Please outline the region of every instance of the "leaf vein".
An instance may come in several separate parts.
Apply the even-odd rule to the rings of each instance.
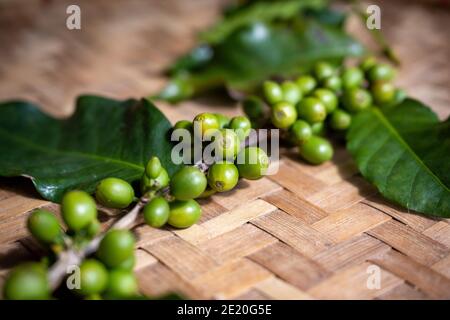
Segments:
[[[20,137],[11,134],[5,131],[4,129],[0,128],[0,133],[14,140],[18,143],[31,148],[45,152],[52,153],[70,155],[93,159],[94,160],[106,162],[115,163],[132,168],[143,172],[144,168],[140,166],[133,163],[123,161],[118,159],[110,158],[105,157],[97,155],[89,154],[77,151],[61,150],[50,149],[42,146],[36,145]]]
[[[423,167],[426,172],[443,188],[448,192],[450,192],[449,188],[445,185],[443,183],[431,170],[430,168],[423,163],[417,155],[405,141],[395,128],[392,125],[379,110],[374,110],[375,115],[379,118],[389,131],[390,131],[393,136],[397,138],[397,139],[407,152],[411,154],[415,161],[416,162],[422,167]]]

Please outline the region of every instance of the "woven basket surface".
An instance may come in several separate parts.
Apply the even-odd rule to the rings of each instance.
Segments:
[[[236,190],[201,201],[203,215],[200,222],[186,230],[154,229],[139,223],[134,229],[138,237],[136,270],[142,292],[152,296],[175,291],[191,298],[242,299],[450,299],[450,219],[437,220],[411,213],[387,202],[359,174],[348,153],[342,147],[337,149],[333,161],[320,166],[311,166],[299,160],[294,151],[283,150],[278,174],[258,180],[240,182]],[[68,1],[2,0],[0,8],[0,99],[25,98],[40,104],[44,110],[58,116],[68,116],[73,110],[73,101],[78,94],[87,92],[122,98],[144,96],[160,88],[166,81],[161,72],[174,58],[195,44],[195,33],[217,20],[222,1],[203,0],[189,1],[152,1],[130,0]],[[422,2],[374,1],[382,7],[382,28],[403,63],[399,71],[398,84],[431,106],[444,119],[450,114],[449,40],[450,14],[448,7],[433,7]],[[26,217],[34,208],[43,207],[58,213],[59,207],[39,198],[28,179],[3,177],[0,181],[0,286],[8,270],[17,263],[40,254],[40,249],[28,235],[25,226]],[[208,110],[233,115],[241,113],[233,101],[217,97],[207,97],[185,102],[175,107],[157,103],[171,121],[192,118],[195,114]],[[65,26],[66,7],[77,2],[82,9],[82,30],[69,31]],[[365,31],[356,20],[349,23],[353,32],[371,46]],[[380,286],[371,284],[373,270],[380,270]]]

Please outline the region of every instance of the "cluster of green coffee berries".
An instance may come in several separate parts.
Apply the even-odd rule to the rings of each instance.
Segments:
[[[185,129],[189,136],[196,134],[201,143],[201,152],[209,146],[221,157],[205,168],[197,164],[204,164],[202,157],[198,163],[183,166],[170,178],[158,159],[154,157],[148,163],[141,181],[141,193],[150,195],[150,200],[143,209],[144,219],[148,225],[159,228],[166,224],[178,228],[188,228],[197,222],[201,215],[201,208],[195,199],[207,197],[217,192],[225,192],[234,188],[237,184],[240,177],[251,179],[260,179],[270,163],[266,154],[261,148],[250,146],[241,150],[241,143],[249,133],[251,128],[249,120],[245,117],[236,117],[230,120],[223,115],[203,113],[196,116],[193,122],[183,120],[176,123],[173,130]],[[196,139],[189,140],[189,150]],[[242,158],[242,162],[236,161]]]
[[[231,120],[222,115],[204,113],[195,117],[193,122],[179,120],[173,129],[186,129],[194,135],[196,125],[199,129],[198,137],[202,142],[202,147],[213,146],[216,153],[222,156],[209,166],[192,165],[182,166],[171,178],[157,157],[152,157],[146,165],[141,181],[141,191],[142,197],[138,199],[133,188],[127,181],[113,177],[105,178],[98,183],[95,193],[95,199],[85,191],[76,190],[67,192],[63,197],[61,203],[61,215],[66,228],[62,227],[54,214],[42,209],[35,210],[28,218],[27,227],[36,240],[51,253],[40,262],[26,263],[15,268],[8,275],[3,290],[4,299],[47,299],[52,298],[51,286],[48,280],[49,265],[55,262],[61,252],[66,249],[81,251],[100,233],[101,225],[97,218],[97,202],[105,208],[126,209],[134,202],[140,201],[143,205],[142,213],[145,221],[149,226],[159,228],[167,224],[177,228],[187,228],[196,223],[201,215],[201,208],[195,199],[208,196],[216,192],[223,192],[233,189],[238,182],[239,177],[250,179],[260,179],[267,169],[269,162],[268,156],[262,149],[252,146],[242,147],[242,143],[250,132],[250,121],[245,117],[236,117]],[[97,251],[82,262],[79,267],[79,286],[70,287],[77,297],[88,299],[115,299],[134,298],[139,296],[137,282],[133,272],[135,263],[134,250],[135,240],[133,234],[127,230],[113,228],[102,237]]]
[[[323,136],[328,127],[334,131],[344,131],[349,128],[353,115],[374,105],[381,106],[393,104],[402,100],[405,95],[401,89],[397,89],[392,83],[395,73],[391,66],[376,61],[372,56],[363,60],[358,67],[339,68],[327,62],[319,62],[314,66],[312,74],[302,75],[294,81],[290,80],[279,83],[272,81],[266,81],[263,85],[263,99],[256,96],[247,97],[243,103],[244,111],[256,126],[267,125],[260,120],[268,118],[273,126],[284,131],[288,140],[298,146],[300,155],[307,161],[313,164],[320,164],[331,159],[333,155],[332,145]],[[269,116],[264,115],[268,113],[263,108],[269,105]]]
[[[265,151],[255,146],[245,146],[245,140],[251,132],[251,122],[246,116],[238,116],[231,119],[221,114],[201,113],[196,116],[193,121],[183,120],[176,122],[174,130],[184,129],[190,138],[188,149],[194,148],[194,144],[199,140],[200,148],[200,161],[205,161],[203,156],[205,150],[210,150],[213,161],[205,173],[195,166],[185,166],[172,177],[170,184],[170,192],[176,199],[183,200],[209,196],[217,192],[225,192],[231,190],[237,185],[239,178],[254,180],[261,178],[266,172],[269,164],[269,159]]]
[[[133,233],[127,230],[119,229],[112,229],[106,233],[102,239],[95,255],[83,261],[80,265],[80,279],[79,288],[74,289],[75,293],[87,299],[130,299],[138,297],[139,293],[137,281],[133,271],[135,264],[135,257],[134,253],[135,239]]]
[[[157,228],[163,227],[166,223],[177,228],[185,228],[189,227],[197,222],[201,215],[201,206],[193,199],[198,197],[197,194],[202,187],[204,177],[204,173],[198,168],[194,166],[184,166],[173,175],[172,179],[170,179],[166,169],[162,167],[161,163],[157,157],[152,157],[147,165],[141,181],[141,191],[149,200],[143,209],[143,213],[145,221],[149,226]],[[185,179],[192,179],[191,185],[187,184]],[[183,189],[184,185],[193,188],[190,190]]]
[[[54,262],[58,255],[66,246],[70,246],[74,251],[82,250],[85,245],[100,233],[101,226],[97,218],[97,206],[93,197],[84,191],[75,190],[66,193],[63,197],[61,204],[61,216],[67,228],[63,228],[54,214],[42,209],[38,209],[31,213],[27,221],[28,230],[39,243],[51,253],[40,262],[30,262],[19,266],[12,270],[6,280],[3,290],[5,299],[50,299],[52,295],[48,278],[48,267],[50,263]],[[134,251],[135,240],[133,234],[127,230],[112,229],[102,238],[96,253],[81,263],[78,274],[74,271],[74,277],[72,289],[77,297],[89,299],[97,299],[102,298],[117,299],[137,297],[138,291],[137,282],[133,272],[135,262]],[[109,178],[100,182],[96,193],[97,201],[115,208],[123,208],[129,205],[134,199],[134,191],[126,181],[114,178]]]

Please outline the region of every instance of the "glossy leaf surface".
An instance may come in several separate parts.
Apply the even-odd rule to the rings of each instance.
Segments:
[[[384,196],[408,209],[426,214],[450,218],[450,119],[440,122],[436,115],[427,107],[415,100],[407,99],[401,104],[383,109],[373,108],[357,115],[354,119],[347,136],[347,148],[353,156],[362,175],[375,185]]]
[[[170,160],[171,144],[167,136],[171,126],[163,114],[148,100],[134,100],[118,101],[96,96],[82,96],[77,99],[75,114],[66,119],[56,119],[40,111],[36,105],[20,101],[0,104],[0,176],[26,176],[31,178],[38,192],[46,199],[58,202],[66,190],[81,189],[90,192],[94,191],[98,181],[106,177],[116,177],[132,182],[141,178],[146,163],[150,157],[156,155],[171,174],[178,169]]]

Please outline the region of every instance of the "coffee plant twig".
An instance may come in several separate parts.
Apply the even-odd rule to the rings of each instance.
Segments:
[[[114,229],[131,229],[134,225],[138,218],[139,214],[145,205],[153,198],[158,195],[169,196],[170,192],[170,188],[166,187],[155,193],[148,193],[143,195],[138,201],[133,208],[112,225],[108,230],[92,239],[92,240],[81,249],[77,249],[70,243],[66,244],[67,249],[59,253],[57,260],[50,268],[48,273],[48,277],[51,290],[54,291],[59,286],[70,271],[71,266],[79,266],[85,258],[96,252],[99,247],[100,243],[107,231]],[[252,134],[242,143],[242,147],[255,146],[258,141],[258,134]],[[210,166],[202,161],[200,161],[195,164],[201,171],[206,172]]]
[[[50,267],[48,276],[51,290],[54,290],[58,287],[68,273],[71,266],[77,266],[88,256],[96,252],[105,233],[97,236],[93,239],[81,250],[77,250],[72,246],[58,254],[58,260]],[[132,209],[109,228],[112,229],[130,229],[137,219],[139,213],[143,207],[148,201],[149,199],[143,196]]]

